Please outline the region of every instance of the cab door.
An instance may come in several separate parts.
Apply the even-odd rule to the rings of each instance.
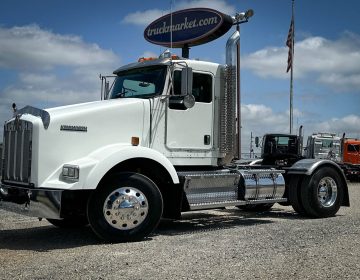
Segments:
[[[346,154],[344,154],[344,162],[346,162],[354,164],[360,164],[360,144],[346,143]]]
[[[210,150],[213,146],[213,125],[214,119],[213,104],[214,78],[212,73],[206,72],[193,71],[193,82],[192,93],[195,98],[195,105],[191,108],[186,108],[180,103],[173,102],[177,99],[181,100],[181,71],[175,70],[173,78],[174,86],[173,91],[173,96],[170,97],[167,119],[166,145],[169,150]]]

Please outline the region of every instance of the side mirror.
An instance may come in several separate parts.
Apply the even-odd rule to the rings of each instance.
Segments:
[[[192,68],[188,67],[186,67],[182,69],[181,76],[181,95],[184,96],[183,103],[183,104],[187,109],[192,108],[195,104],[195,99],[193,95],[192,96],[193,81],[193,77]]]
[[[184,97],[184,103],[183,103],[184,105],[187,109],[192,108],[195,104],[195,97],[193,95],[189,94],[185,96]]]
[[[182,69],[181,74],[181,95],[192,95],[193,79],[193,77],[192,68],[188,67],[186,67]]]
[[[191,108],[195,105],[195,99],[193,95],[184,95],[186,96],[178,95],[171,95],[169,99],[169,108],[172,109],[185,110]]]

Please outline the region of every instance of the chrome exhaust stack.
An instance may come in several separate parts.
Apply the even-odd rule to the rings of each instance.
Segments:
[[[248,22],[248,19],[254,15],[253,10],[249,10],[243,13],[237,13],[233,19],[233,24],[236,25],[236,30],[227,41],[226,48],[226,58],[225,81],[225,92],[221,99],[220,114],[220,153],[222,153],[221,163],[226,165],[230,163],[234,158],[241,159],[241,116],[240,112],[241,108],[240,99],[240,32],[239,24]]]
[[[235,156],[236,150],[235,142],[236,144],[236,136],[237,132],[236,125],[236,112],[237,110],[236,105],[238,100],[236,95],[237,89],[237,46],[240,40],[240,33],[236,30],[228,40],[226,46],[226,57],[225,80],[225,88],[224,95],[222,99],[220,113],[221,122],[220,129],[220,150],[224,155],[222,160],[222,164],[229,164]]]

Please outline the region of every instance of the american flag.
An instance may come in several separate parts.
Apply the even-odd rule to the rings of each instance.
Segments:
[[[290,26],[287,38],[286,44],[289,49],[288,54],[288,61],[287,68],[286,72],[287,72],[291,69],[293,61],[293,51],[294,45],[293,47],[294,39],[294,18],[292,17]]]

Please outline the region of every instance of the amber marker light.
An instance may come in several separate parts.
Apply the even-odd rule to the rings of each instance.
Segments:
[[[134,146],[138,146],[139,144],[139,137],[132,137],[131,140],[131,145]]]

